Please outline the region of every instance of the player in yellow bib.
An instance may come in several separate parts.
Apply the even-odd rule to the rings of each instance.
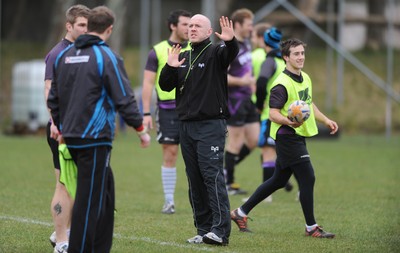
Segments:
[[[162,157],[161,174],[164,193],[164,204],[162,208],[162,213],[167,214],[171,214],[175,213],[174,193],[175,189],[177,175],[176,168],[176,163],[178,155],[179,143],[179,124],[178,116],[175,110],[175,90],[168,92],[161,90],[158,82],[161,70],[165,66],[168,56],[168,51],[172,46],[177,44],[181,45],[183,51],[190,49],[188,41],[188,29],[191,13],[184,10],[176,10],[171,12],[167,20],[170,35],[168,39],[156,44],[149,53],[144,73],[142,94],[143,110],[143,124],[152,130],[153,124],[151,114],[151,107],[152,93],[155,87],[157,98],[157,107],[155,111],[155,119],[157,127],[157,141],[161,144],[163,156]]]
[[[280,43],[283,58],[286,64],[284,72],[277,77],[272,86],[269,103],[270,110],[269,114],[269,118],[272,122],[271,127],[271,136],[275,139],[277,152],[276,167],[274,174],[271,178],[259,186],[246,203],[231,212],[231,218],[238,226],[241,231],[248,232],[247,221],[247,216],[252,209],[265,198],[277,190],[284,187],[291,175],[294,174],[299,185],[300,193],[300,201],[305,219],[306,226],[304,235],[319,238],[334,238],[335,234],[325,231],[317,223],[314,216],[314,188],[315,178],[314,171],[306,145],[306,137],[310,137],[318,134],[317,121],[323,124],[331,130],[331,134],[335,134],[338,130],[338,125],[322,113],[313,102],[312,98],[312,82],[308,75],[303,70],[305,58],[305,50],[306,44],[297,39],[290,39]],[[288,118],[288,107],[295,100],[302,100],[310,104],[311,114],[308,120],[303,123],[292,122]]]

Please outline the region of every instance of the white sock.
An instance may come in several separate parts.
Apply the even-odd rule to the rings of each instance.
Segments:
[[[162,166],[161,168],[162,176],[162,180],[165,198],[165,201],[169,203],[174,203],[174,194],[176,183],[177,177],[176,172],[176,168],[167,168]]]
[[[239,216],[244,217],[246,217],[248,215],[244,213],[240,207],[239,206],[238,211]]]
[[[309,232],[314,229],[319,225],[317,224],[316,224],[309,226],[306,224],[306,228],[308,232]]]

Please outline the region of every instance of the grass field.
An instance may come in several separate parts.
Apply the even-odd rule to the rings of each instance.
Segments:
[[[315,199],[315,213],[318,223],[338,235],[334,240],[308,238],[303,236],[304,220],[299,203],[295,200],[296,191],[289,193],[279,191],[275,193],[271,204],[261,203],[249,214],[253,220],[248,223],[254,234],[241,234],[233,222],[229,247],[222,248],[205,245],[189,245],[185,243],[186,239],[195,235],[191,211],[187,196],[187,185],[183,162],[179,158],[178,171],[178,182],[175,197],[177,213],[173,215],[164,215],[160,212],[163,200],[160,171],[161,157],[161,148],[154,140],[150,149],[142,150],[134,133],[120,134],[115,140],[111,163],[115,174],[117,210],[112,253],[145,252],[324,252],[400,252],[400,137],[396,136],[389,140],[383,137],[373,136],[342,136],[334,140],[319,139],[309,140],[308,144],[316,174]],[[53,252],[47,239],[53,230],[50,212],[50,202],[54,188],[54,179],[49,149],[43,136],[16,137],[0,135],[0,252],[36,253]],[[245,190],[254,191],[261,180],[261,170],[259,166],[259,153],[257,149],[248,159],[238,166],[236,178]],[[231,209],[240,206],[242,196],[231,196]]]

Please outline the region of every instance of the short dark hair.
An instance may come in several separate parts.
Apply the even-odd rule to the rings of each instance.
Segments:
[[[88,18],[88,17],[90,13],[90,9],[84,5],[78,4],[76,5],[74,5],[69,8],[68,9],[65,14],[66,18],[66,22],[72,24],[70,25],[74,25],[76,21],[77,18],[80,17]]]
[[[189,19],[192,15],[191,13],[187,11],[182,9],[178,9],[178,10],[171,11],[167,19],[167,25],[170,32],[172,31],[170,27],[172,25],[177,26],[177,25],[179,21],[179,17],[183,16],[185,17],[189,17]]]
[[[99,6],[92,9],[88,18],[88,32],[93,32],[102,33],[109,27],[114,24],[115,19],[115,15],[113,11],[107,7],[105,6]]]
[[[290,50],[292,47],[296,47],[300,45],[303,45],[304,49],[307,45],[307,44],[298,39],[294,38],[293,39],[289,39],[281,42],[280,45],[282,56],[290,56]]]

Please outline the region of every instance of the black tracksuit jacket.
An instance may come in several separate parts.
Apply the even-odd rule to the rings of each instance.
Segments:
[[[95,143],[110,144],[114,136],[116,111],[118,111],[127,124],[137,129],[142,126],[142,118],[121,58],[117,55],[97,36],[86,34],[80,36],[72,45],[59,54],[54,65],[54,76],[47,103],[55,124],[62,133],[64,138],[69,139],[76,145]]]
[[[183,52],[178,56],[180,60],[185,58],[184,63],[179,67],[175,68],[166,64],[161,72],[159,82],[161,89],[165,91],[170,91],[176,88],[176,109],[180,120],[185,121],[193,121],[215,119],[226,119],[230,116],[227,104],[227,69],[229,65],[238,54],[239,48],[236,38],[221,44],[211,44],[209,47],[210,40],[208,39],[200,43],[191,45],[192,50]],[[188,73],[191,65],[190,60],[192,61],[192,70]],[[201,52],[207,45],[208,48]]]

